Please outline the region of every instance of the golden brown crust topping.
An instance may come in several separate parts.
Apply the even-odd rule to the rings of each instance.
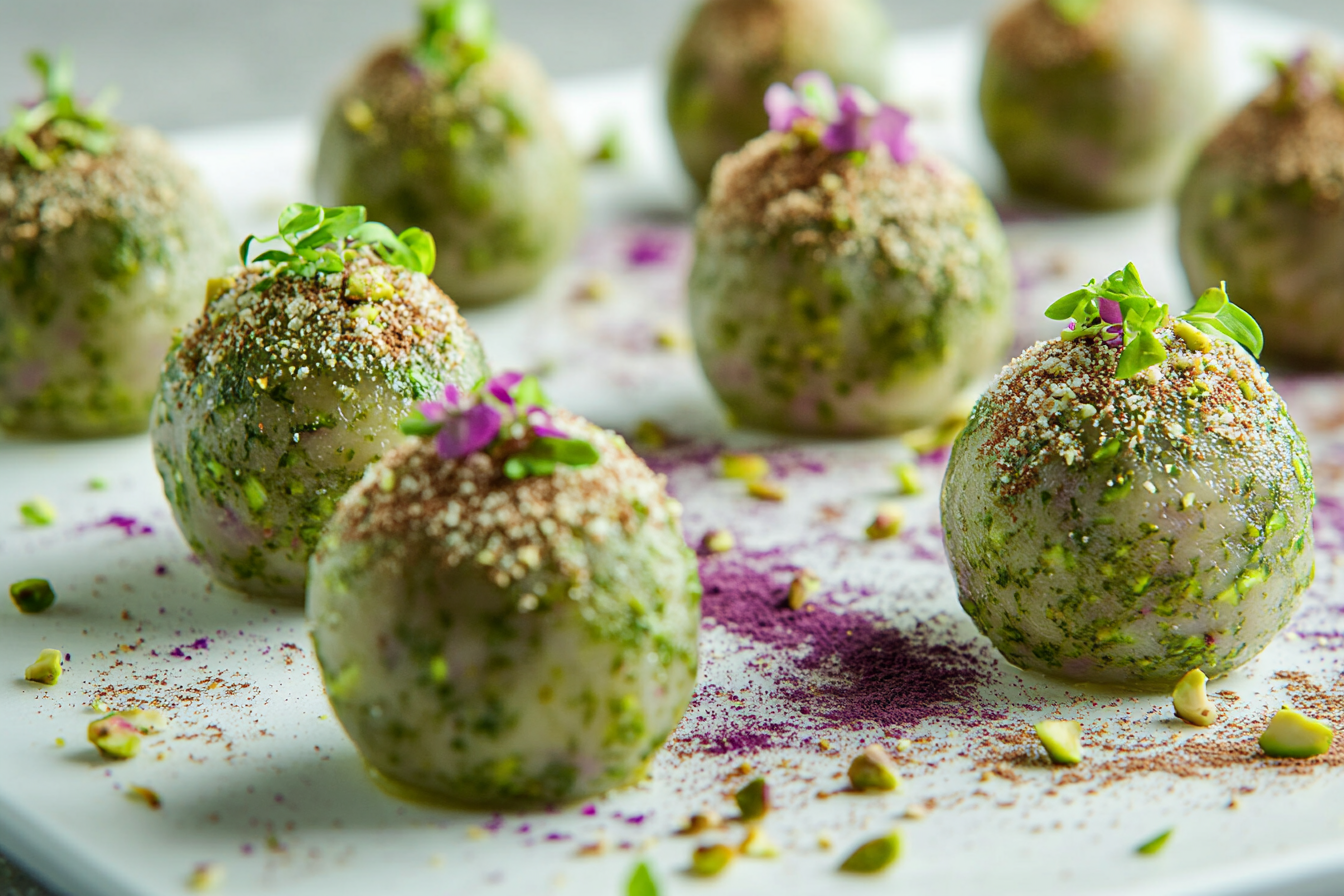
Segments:
[[[583,542],[602,543],[617,533],[633,534],[644,525],[679,526],[680,506],[665,494],[665,477],[653,473],[620,437],[571,414],[558,411],[552,415],[556,426],[572,437],[589,441],[600,454],[599,463],[582,469],[560,465],[553,474],[510,480],[503,474],[503,460],[480,451],[459,459],[441,459],[431,440],[413,440],[393,450],[343,499],[333,528],[343,540],[431,541],[445,569],[474,560],[501,587],[523,578],[544,563],[552,563],[579,582],[587,580],[587,565]]]

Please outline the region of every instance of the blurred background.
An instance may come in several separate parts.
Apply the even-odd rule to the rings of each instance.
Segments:
[[[6,109],[14,99],[31,95],[34,89],[23,56],[29,48],[70,48],[75,54],[81,88],[92,94],[105,84],[116,84],[121,90],[118,118],[170,130],[316,114],[327,92],[377,37],[411,27],[415,21],[415,0],[9,0],[0,0],[0,96]],[[553,76],[564,77],[662,62],[692,0],[495,0],[502,33],[532,48]],[[998,0],[883,0],[899,30],[983,22]],[[1258,5],[1309,18],[1328,28],[1344,31],[1344,0],[1258,0]]]

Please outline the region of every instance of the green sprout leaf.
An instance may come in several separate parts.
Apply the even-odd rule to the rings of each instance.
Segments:
[[[1129,379],[1149,368],[1162,363],[1168,356],[1167,348],[1155,332],[1170,320],[1170,309],[1147,291],[1135,266],[1131,263],[1100,282],[1095,280],[1054,302],[1044,311],[1047,318],[1060,321],[1071,320],[1073,325],[1060,334],[1065,343],[1096,337],[1108,342],[1118,339],[1122,349],[1115,376],[1121,380]],[[1238,342],[1258,358],[1263,348],[1263,333],[1254,319],[1246,312],[1230,302],[1224,285],[1204,292],[1190,312],[1177,318],[1209,335]],[[1115,306],[1119,307],[1120,324],[1116,322]],[[1103,300],[1109,309],[1103,318]]]
[[[528,375],[516,386],[513,394],[517,404],[523,408],[537,407],[545,409],[549,407],[549,401],[543,390],[537,377],[533,375]]]
[[[451,83],[456,83],[473,66],[487,58],[495,40],[495,21],[490,5],[484,0],[447,0],[423,4],[421,11],[422,26],[419,40],[414,52],[416,62],[444,73]]]
[[[504,473],[510,480],[517,480],[531,476],[544,476],[552,474],[559,464],[575,467],[586,467],[597,463],[600,457],[596,449],[588,442],[582,440],[541,437],[536,439],[524,450],[508,458],[504,465]]]
[[[1076,26],[1084,24],[1094,15],[1101,6],[1102,0],[1048,0],[1050,6],[1060,18],[1069,24]]]
[[[294,202],[279,214],[277,233],[263,237],[249,235],[240,246],[240,260],[247,265],[253,245],[281,242],[286,248],[270,249],[249,260],[256,262],[271,262],[275,267],[275,274],[284,270],[297,277],[310,277],[320,273],[341,273],[345,268],[347,250],[371,246],[386,263],[427,275],[432,274],[436,258],[434,238],[418,228],[411,228],[398,235],[383,224],[368,221],[364,206],[324,207]]]
[[[659,888],[647,864],[642,861],[634,870],[628,882],[626,889],[626,896],[659,896]]]
[[[31,107],[16,107],[9,125],[0,134],[0,147],[11,147],[32,167],[38,170],[47,170],[55,166],[67,151],[77,148],[98,156],[109,152],[115,143],[115,130],[107,115],[115,99],[115,91],[107,90],[92,103],[82,105],[74,95],[74,70],[69,55],[64,52],[54,61],[44,53],[32,52],[27,61],[42,84],[43,98]]]

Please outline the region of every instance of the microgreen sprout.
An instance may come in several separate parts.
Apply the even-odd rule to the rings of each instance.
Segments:
[[[53,167],[68,149],[79,149],[98,156],[111,150],[116,135],[108,114],[116,93],[107,89],[91,104],[81,104],[74,95],[74,70],[68,54],[63,52],[54,62],[43,52],[31,52],[28,58],[29,64],[42,83],[43,95],[36,103],[15,108],[12,120],[0,137],[0,147],[12,147],[36,170],[47,170]]]
[[[792,87],[776,82],[767,91],[764,100],[771,130],[784,133],[796,132],[815,135],[821,145],[831,152],[864,154],[879,145],[885,146],[891,158],[902,165],[917,157],[918,150],[908,133],[911,116],[902,110],[879,102],[864,89],[854,85],[843,85],[838,90],[826,73],[809,70],[797,76]]]
[[[415,415],[402,421],[400,428],[403,434],[434,438],[439,455],[446,459],[462,458],[477,451],[489,451],[503,460],[503,471],[509,479],[517,480],[532,476],[552,475],[558,466],[585,467],[597,463],[601,456],[588,441],[571,438],[556,425],[550,414],[550,404],[536,377],[510,371],[479,383],[467,393],[450,384],[445,385],[443,400],[423,403]]]
[[[409,228],[398,235],[383,224],[367,221],[366,209],[360,205],[329,208],[295,202],[286,207],[279,217],[277,233],[266,237],[248,236],[240,246],[240,259],[247,265],[253,244],[282,242],[286,248],[270,249],[253,258],[252,262],[269,262],[273,264],[271,276],[258,285],[265,286],[283,271],[298,277],[342,273],[352,253],[363,247],[372,247],[386,263],[428,275],[432,274],[436,259],[435,244],[431,235],[418,228]]]
[[[473,66],[487,58],[495,38],[495,20],[489,5],[485,0],[447,0],[447,2],[432,2],[423,4],[421,8],[422,27],[414,53],[416,61],[425,66],[444,72],[451,82],[457,81]]]
[[[1102,5],[1105,0],[1048,0],[1049,7],[1063,20],[1067,23],[1074,26],[1083,25],[1093,17]]]
[[[1278,112],[1288,112],[1310,103],[1326,94],[1332,94],[1339,102],[1344,103],[1344,74],[1335,63],[1328,50],[1317,47],[1305,47],[1290,58],[1268,56],[1268,62],[1276,74],[1278,93],[1273,106]]]
[[[1121,350],[1115,378],[1126,380],[1167,359],[1167,348],[1154,332],[1169,321],[1169,307],[1158,302],[1145,288],[1133,263],[1100,282],[1095,280],[1053,303],[1044,314],[1052,320],[1071,321],[1060,337],[1068,342],[1093,337]],[[1263,334],[1255,319],[1229,301],[1225,284],[1205,291],[1191,311],[1177,318],[1214,338],[1226,338],[1239,343],[1258,358],[1263,348]]]

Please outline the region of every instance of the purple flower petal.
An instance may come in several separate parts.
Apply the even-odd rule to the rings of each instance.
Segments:
[[[794,80],[793,88],[803,109],[812,117],[824,122],[834,121],[838,116],[838,101],[835,87],[831,79],[826,73],[818,71],[808,71],[800,74]]]
[[[842,153],[857,151],[866,147],[866,143],[863,139],[863,123],[861,119],[850,119],[837,122],[829,126],[821,138],[822,145],[831,152]]]
[[[627,260],[633,266],[639,267],[664,263],[670,260],[676,247],[674,240],[666,235],[655,233],[642,233],[635,237],[627,252]]]
[[[444,400],[448,406],[461,409],[463,396],[458,388],[452,383],[446,383],[444,387]]]
[[[774,83],[766,92],[764,102],[769,119],[769,127],[771,131],[787,133],[791,130],[796,122],[810,116],[791,88],[782,83]]]
[[[516,372],[506,372],[493,378],[487,383],[486,387],[490,394],[506,407],[513,409],[515,405],[511,392],[523,379],[523,374]]]
[[[1098,303],[1100,317],[1102,321],[1112,324],[1119,324],[1123,323],[1123,317],[1119,301],[1103,298],[1099,298]]]
[[[868,91],[855,85],[843,85],[840,90],[838,101],[839,116],[841,120],[847,119],[876,116],[880,109],[879,103]]]
[[[499,411],[488,405],[476,405],[459,414],[452,416],[446,420],[436,437],[436,446],[440,456],[447,459],[464,457],[489,445],[499,434],[502,418]]]
[[[883,105],[873,117],[869,130],[869,145],[875,145],[880,143],[885,145],[893,161],[902,164],[908,164],[918,155],[918,149],[908,134],[911,117],[908,113],[894,107]]]

